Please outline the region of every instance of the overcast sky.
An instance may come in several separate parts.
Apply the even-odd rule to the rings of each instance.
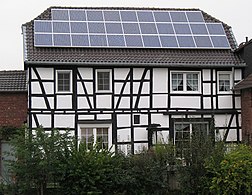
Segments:
[[[144,7],[167,8],[198,8],[202,10],[232,27],[233,33],[236,38],[238,44],[245,41],[246,35],[250,40],[252,37],[252,16],[251,12],[252,0],[246,0],[236,1],[230,0],[1,0],[0,7],[1,7],[0,16],[1,31],[0,32],[0,70],[18,70],[23,69],[23,38],[21,32],[21,25],[30,21],[40,14],[50,6],[58,6],[87,7],[91,6],[96,7],[100,6],[113,7]]]

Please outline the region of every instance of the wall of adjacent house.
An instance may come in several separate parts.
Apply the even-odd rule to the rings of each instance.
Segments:
[[[241,102],[242,112],[241,114],[242,118],[242,128],[243,132],[242,133],[242,137],[243,141],[252,145],[252,88],[247,88],[249,89],[243,89],[242,92]]]
[[[17,127],[21,127],[27,120],[27,92],[1,92],[0,95],[0,126]]]
[[[187,120],[197,118],[200,120],[203,118],[209,119],[213,116],[209,112],[204,114],[205,110],[212,111],[219,111],[214,115],[215,125],[221,135],[231,142],[241,139],[240,122],[240,95],[236,94],[232,91],[222,92],[218,92],[218,76],[219,72],[228,71],[232,77],[231,85],[233,85],[242,79],[242,74],[241,69],[194,69],[190,68],[186,69],[164,68],[135,68],[103,67],[98,68],[90,67],[76,67],[72,66],[66,67],[62,67],[29,68],[29,78],[30,86],[29,90],[30,96],[29,105],[30,109],[29,116],[31,128],[35,128],[41,125],[46,128],[69,128],[75,135],[79,135],[80,127],[86,126],[89,121],[91,126],[98,121],[113,123],[111,127],[114,135],[108,138],[118,144],[118,148],[125,151],[136,151],[148,146],[148,133],[146,129],[150,124],[159,124],[164,128],[174,129],[174,120],[178,118]],[[194,71],[199,73],[200,84],[198,92],[189,92],[177,93],[171,91],[171,73],[174,71]],[[96,89],[96,83],[95,72],[99,69],[110,69],[112,76],[112,87],[111,91],[105,92],[98,92]],[[57,87],[56,76],[57,70],[67,70],[71,71],[72,77],[72,86],[70,93],[63,93],[57,92],[56,85]],[[158,132],[156,136],[166,140],[172,136],[168,131]],[[139,116],[140,123],[136,125],[134,119],[135,115]],[[193,111],[202,111],[201,114],[194,114]]]

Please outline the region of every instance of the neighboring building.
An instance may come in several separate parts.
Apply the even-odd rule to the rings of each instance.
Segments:
[[[10,178],[8,171],[8,167],[5,160],[9,160],[12,159],[7,152],[10,152],[10,146],[8,142],[8,135],[11,134],[10,131],[13,132],[18,128],[22,127],[27,121],[27,114],[28,108],[27,110],[28,103],[27,92],[26,71],[0,71],[0,127],[1,131],[0,146],[1,153],[0,154],[1,178],[2,182],[8,182]]]
[[[27,91],[26,72],[24,71],[0,71],[0,103],[1,107],[0,112],[0,127],[20,127],[26,123],[27,119],[27,110],[28,112],[27,105],[28,100],[27,97]]]
[[[48,9],[33,20],[23,25],[24,47],[24,64],[28,74],[29,98],[28,124],[31,130],[41,125],[48,130],[55,128],[63,129],[68,128],[72,131],[74,135],[89,144],[92,140],[103,140],[103,147],[112,147],[127,153],[135,153],[152,144],[163,139],[172,141],[176,145],[184,148],[190,140],[190,135],[195,131],[200,129],[206,134],[215,133],[211,126],[213,119],[216,128],[227,142],[237,142],[241,141],[240,106],[240,94],[236,94],[230,89],[242,79],[242,69],[245,65],[243,61],[238,54],[234,52],[237,46],[230,27],[202,11],[197,9],[99,8],[69,8],[53,7]],[[183,155],[182,148],[178,154]]]
[[[236,52],[239,53],[246,63],[247,65],[244,72],[245,76],[245,79],[240,82],[236,85],[234,86],[234,90],[236,91],[240,91],[241,93],[241,112],[242,124],[241,122],[242,128],[242,140],[246,143],[252,145],[252,40],[248,41],[247,39],[246,42],[240,45]]]

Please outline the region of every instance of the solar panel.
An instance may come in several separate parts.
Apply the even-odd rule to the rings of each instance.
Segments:
[[[205,22],[201,12],[197,11],[190,11],[192,12],[189,11],[187,12],[186,13],[187,17],[189,22]]]
[[[70,21],[86,21],[86,14],[84,10],[69,10]]]
[[[225,48],[229,49],[230,46],[224,29],[222,23],[209,23],[205,22],[201,11],[185,11],[147,10],[130,10],[74,9],[51,9],[52,20],[34,20],[34,45],[38,47],[93,47],[150,48]]]

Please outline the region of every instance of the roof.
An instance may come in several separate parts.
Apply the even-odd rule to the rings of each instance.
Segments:
[[[251,44],[252,43],[252,39],[248,40],[245,41],[247,42],[244,42],[240,43],[240,44],[236,50],[236,52],[239,52],[247,46]]]
[[[251,74],[243,80],[239,82],[239,83],[234,86],[234,90],[240,90],[250,88],[252,88],[252,74]]]
[[[0,92],[25,92],[27,91],[26,80],[26,72],[21,70],[19,71],[0,71]]]
[[[238,53],[234,53],[233,51],[237,46],[231,30],[231,27],[222,22],[226,34],[231,47],[231,49],[160,49],[142,48],[144,49],[134,48],[75,48],[41,47],[34,47],[34,23],[33,25],[34,20],[51,20],[51,9],[57,8],[64,9],[80,9],[80,7],[76,8],[70,7],[50,7],[32,21],[23,25],[23,29],[25,49],[25,64],[43,64],[47,65],[52,64],[67,64],[90,65],[111,65],[120,66],[124,65],[129,66],[201,66],[244,66],[244,62],[241,58]],[[170,10],[179,11],[201,11],[203,15],[205,22],[215,23],[220,21],[204,12],[198,9],[192,9],[146,8],[96,8],[92,7],[86,8],[86,7],[82,9],[101,9],[105,10],[108,9],[123,10],[121,9],[130,10],[161,10],[172,11]]]

